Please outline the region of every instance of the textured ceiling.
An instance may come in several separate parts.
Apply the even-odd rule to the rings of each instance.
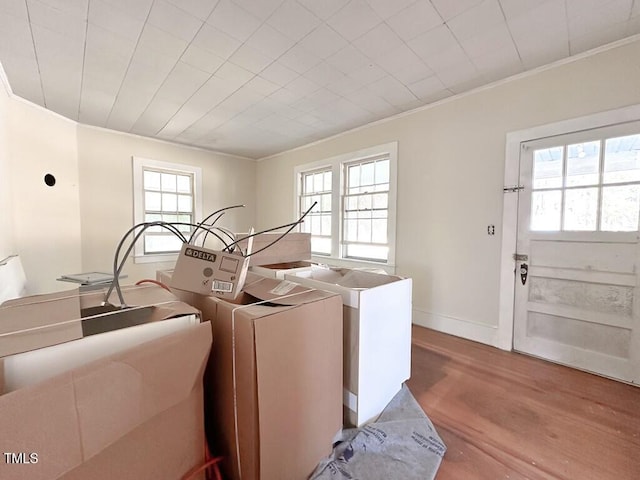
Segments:
[[[635,34],[640,33],[640,0],[68,0],[0,0],[0,59],[14,94],[79,122],[253,158],[261,158],[451,96]]]

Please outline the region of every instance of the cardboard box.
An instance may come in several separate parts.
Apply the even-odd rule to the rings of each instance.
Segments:
[[[0,478],[7,480],[35,479],[94,480],[112,479],[127,480],[176,480],[204,461],[204,446],[202,376],[211,346],[210,325],[198,324],[89,363],[28,387],[0,396],[0,450],[6,458],[0,458]]]
[[[280,240],[266,249],[262,250],[283,234],[283,232],[270,232],[260,234],[253,237],[253,245],[251,251],[256,253],[249,256],[249,266],[256,266],[289,262],[303,261],[311,259],[311,237],[310,233],[306,233],[292,232],[287,234]],[[244,240],[239,243],[240,248],[245,252],[248,245],[248,240]],[[243,233],[237,233],[238,238],[244,237],[249,234]]]
[[[411,363],[411,343],[412,283],[411,279],[350,269],[335,269],[315,266],[311,269],[285,275],[285,279],[313,288],[340,293],[343,302],[344,328],[344,419],[346,425],[358,427],[375,419],[400,389],[403,383],[410,377]]]
[[[83,293],[77,289],[51,294],[28,296],[7,301],[0,306],[0,357],[28,351],[83,338],[93,322],[89,322],[88,318],[96,318],[95,312],[106,312],[111,309],[102,307],[108,287]],[[177,301],[177,297],[164,289],[154,285],[123,287],[122,291],[127,304],[142,307]],[[108,299],[113,305],[120,305],[114,291]],[[163,317],[155,315],[143,321],[155,321]],[[129,320],[135,322],[134,318]]]
[[[215,319],[212,323],[215,346],[205,378],[205,396],[208,434],[213,452],[225,456],[224,467],[229,478],[240,480],[302,480],[308,478],[320,460],[331,452],[333,439],[342,426],[342,308],[339,296],[280,281],[253,276],[248,278],[244,293],[233,303],[211,297],[204,297],[202,307],[208,317],[215,310]]]
[[[269,278],[284,279],[285,275],[311,269],[313,263],[309,261],[296,261],[294,262],[288,262],[275,264],[263,265],[258,266],[258,265],[249,267],[250,271],[261,276]]]

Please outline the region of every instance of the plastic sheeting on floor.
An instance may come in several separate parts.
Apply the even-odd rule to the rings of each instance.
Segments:
[[[344,430],[331,455],[322,461],[311,476],[309,480],[402,480],[411,479],[430,480],[434,479],[446,450],[445,446],[432,423],[404,384],[399,393],[395,396],[376,421],[359,428]]]

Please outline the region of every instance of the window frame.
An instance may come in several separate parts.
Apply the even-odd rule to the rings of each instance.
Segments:
[[[321,263],[330,263],[337,266],[354,267],[360,266],[381,268],[389,273],[394,273],[396,265],[396,230],[398,142],[394,141],[342,154],[322,160],[299,165],[294,168],[294,211],[302,215],[300,200],[302,190],[301,179],[303,174],[326,169],[332,169],[332,186],[331,255],[320,255],[312,254],[312,260]],[[365,161],[369,159],[375,159],[386,155],[389,159],[389,177],[387,235],[389,251],[386,262],[343,257],[343,221],[345,185],[346,177],[345,171],[346,165]]]
[[[531,177],[532,193],[543,191],[559,190],[561,192],[560,223],[558,230],[531,230],[531,234],[537,237],[547,235],[559,235],[563,234],[576,236],[582,233],[600,235],[604,238],[608,236],[620,236],[637,235],[640,231],[640,222],[637,230],[602,230],[602,220],[603,192],[605,188],[626,185],[640,185],[640,180],[624,182],[605,182],[603,178],[605,157],[606,141],[615,138],[638,134],[640,123],[632,121],[623,123],[599,126],[572,132],[559,133],[555,135],[527,141],[522,143],[522,149],[535,151],[553,147],[562,148],[562,170],[561,185],[557,187],[533,187],[535,165],[532,165]],[[584,188],[597,188],[596,226],[594,230],[573,230],[565,228],[565,197],[567,191],[583,189]],[[570,145],[599,141],[598,180],[589,184],[579,185],[567,185],[568,154],[567,149]],[[533,220],[532,212],[530,212],[530,222]]]
[[[144,173],[145,169],[154,170],[161,170],[176,174],[191,175],[193,178],[193,200],[194,206],[193,217],[195,222],[202,218],[202,170],[200,167],[133,156],[132,158],[133,190],[134,225],[145,222],[144,195]],[[161,253],[145,253],[144,248],[144,235],[139,238],[134,247],[134,263],[145,263],[168,262],[177,260],[179,252]]]

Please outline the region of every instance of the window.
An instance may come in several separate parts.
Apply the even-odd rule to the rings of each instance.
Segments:
[[[393,142],[328,159],[324,161],[298,167],[296,171],[297,195],[297,207],[300,214],[306,211],[313,203],[318,202],[301,227],[301,231],[311,233],[312,251],[315,256],[350,262],[372,262],[393,266],[395,258],[395,223],[397,143]]]
[[[188,224],[197,222],[201,218],[200,181],[200,168],[134,157],[133,162],[134,194],[134,213],[135,223],[159,221]],[[136,262],[168,261],[175,257],[182,245],[180,240],[171,232],[159,226],[147,228],[134,247]],[[180,224],[179,229],[186,234],[191,233],[191,226]]]
[[[306,221],[301,225],[301,231],[311,233],[311,249],[314,254],[325,255],[331,255],[332,191],[332,172],[330,168],[326,168],[317,171],[305,172],[300,175],[300,196],[299,211],[303,212],[309,209],[314,202],[318,204],[309,214]]]
[[[566,136],[568,141],[533,150],[533,166],[531,220],[531,231],[582,231],[623,232],[638,231],[640,207],[640,134],[616,135],[614,130],[610,128],[580,134],[584,138],[574,143],[571,136]]]

